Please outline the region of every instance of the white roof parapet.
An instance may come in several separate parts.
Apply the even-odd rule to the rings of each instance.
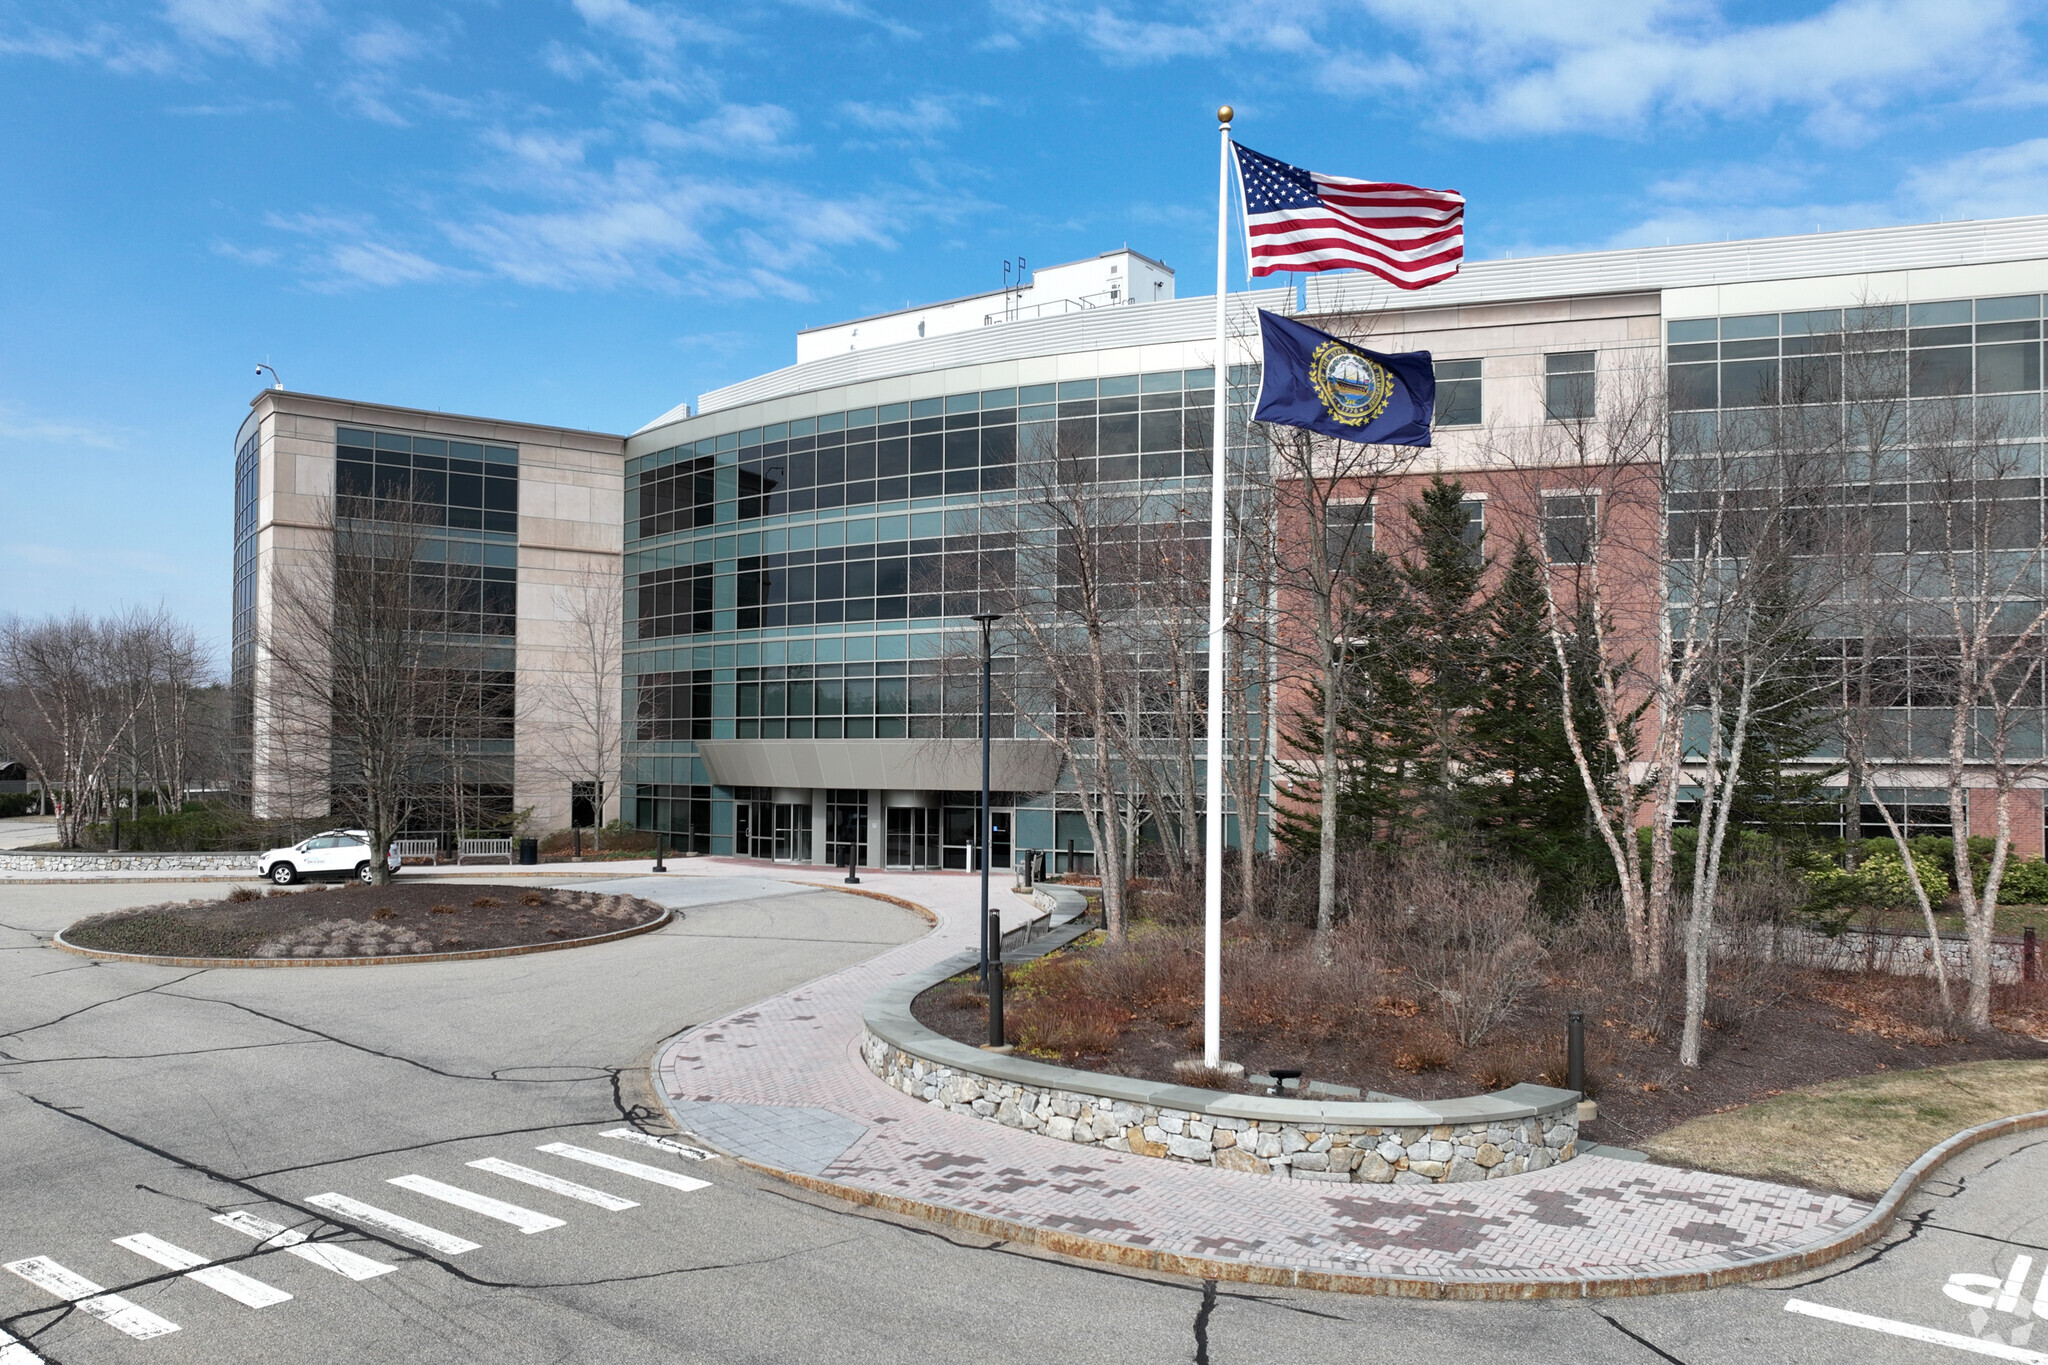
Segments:
[[[1402,291],[1359,273],[1311,277],[1309,312],[1407,308],[1801,278],[2048,257],[2048,214],[2002,219],[1864,229],[1709,243],[1625,249],[1467,263],[1459,275],[1425,291]]]
[[[1582,295],[1649,292],[1694,286],[1898,270],[2048,257],[2048,214],[2002,219],[1905,226],[1476,262],[1468,261],[1459,275],[1425,291],[1401,291],[1360,273],[1310,278],[1308,313],[1425,308]],[[1199,296],[1137,307],[1104,309],[990,327],[836,355],[782,368],[702,394],[698,415],[803,392],[943,368],[1068,352],[1207,340],[1214,328],[1213,299]],[[1249,319],[1253,307],[1293,313],[1291,290],[1273,289],[1233,294],[1233,309]],[[679,408],[639,429],[643,432],[679,419]]]

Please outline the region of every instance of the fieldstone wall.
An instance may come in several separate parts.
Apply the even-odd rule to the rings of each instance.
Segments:
[[[36,853],[0,852],[0,870],[59,872],[94,871],[230,871],[256,875],[258,854],[253,852],[231,853],[175,852],[153,853]]]
[[[869,1069],[899,1091],[954,1112],[1070,1141],[1148,1156],[1302,1180],[1394,1184],[1451,1183],[1487,1180],[1543,1169],[1576,1155],[1576,1096],[1524,1118],[1469,1123],[1351,1124],[1226,1116],[1198,1109],[1177,1109],[1068,1090],[1017,1083],[916,1057],[868,1030],[863,1034],[862,1053]]]

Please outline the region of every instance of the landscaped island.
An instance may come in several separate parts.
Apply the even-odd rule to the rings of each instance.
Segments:
[[[378,960],[540,948],[623,934],[667,922],[670,910],[639,898],[560,888],[401,882],[379,887],[353,883],[298,891],[239,889],[224,899],[168,903],[92,916],[64,930],[63,944],[88,951],[155,957],[273,962]]]

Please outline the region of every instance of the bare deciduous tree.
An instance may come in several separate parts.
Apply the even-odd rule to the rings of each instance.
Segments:
[[[204,681],[205,656],[193,632],[160,607],[96,619],[79,614],[33,622],[11,617],[0,623],[0,733],[57,801],[60,844],[78,847],[83,830],[113,809],[113,793],[125,776],[135,805],[145,777],[159,797],[159,808],[183,800],[192,694]]]
[[[576,573],[569,583],[554,590],[555,617],[563,638],[551,671],[522,692],[519,706],[526,720],[520,732],[526,747],[539,766],[571,785],[586,786],[593,794],[593,826],[603,828],[621,760],[623,591],[617,568],[591,567]]]
[[[451,716],[468,711],[481,663],[479,646],[449,630],[452,615],[440,574],[416,575],[425,543],[439,525],[433,509],[399,501],[330,506],[316,529],[314,551],[276,576],[270,621],[258,645],[272,684],[265,700],[273,769],[285,772],[296,807],[330,809],[368,831],[372,850],[388,849],[417,806],[434,796],[450,758]],[[376,881],[389,880],[384,857],[369,859]]]

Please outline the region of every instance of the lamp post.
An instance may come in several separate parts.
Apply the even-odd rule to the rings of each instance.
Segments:
[[[1000,991],[1000,983],[991,984],[992,973],[1000,974],[1000,932],[990,920],[990,860],[989,855],[991,740],[991,627],[1003,614],[983,612],[971,617],[980,627],[981,656],[980,721],[981,755],[981,783],[977,841],[981,878],[980,890],[981,946],[981,979],[985,990]],[[992,1044],[1000,1045],[1004,1040],[995,1034],[999,1018],[998,1011],[992,1007],[990,1021]]]

